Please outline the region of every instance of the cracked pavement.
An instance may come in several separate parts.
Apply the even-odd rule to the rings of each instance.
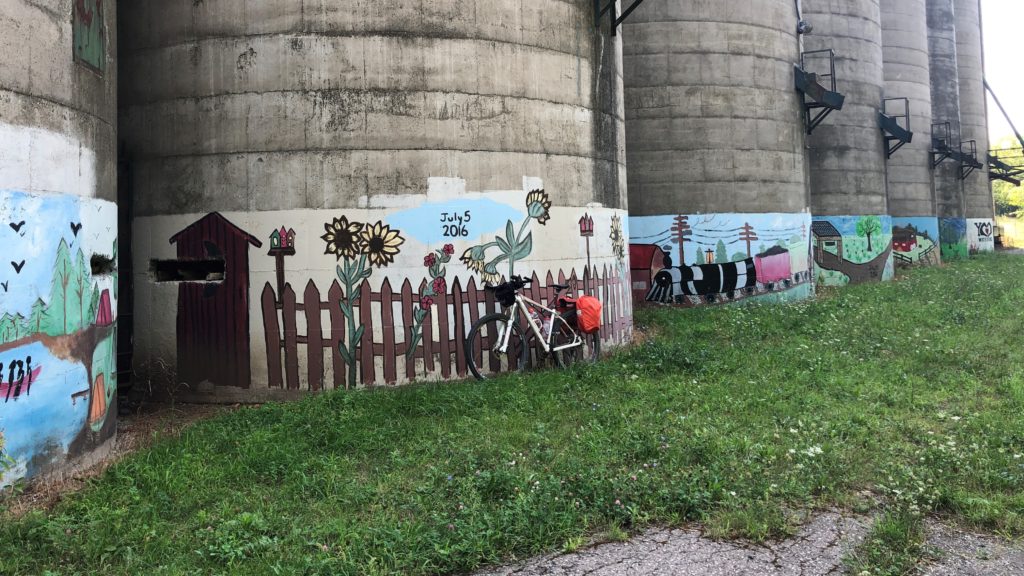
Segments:
[[[516,564],[478,572],[476,576],[825,576],[845,574],[844,557],[862,542],[870,527],[870,518],[827,512],[818,515],[802,526],[796,536],[785,541],[758,545],[735,541],[716,541],[706,537],[697,529],[651,529],[625,542],[603,544],[568,554],[551,554]],[[993,537],[961,532],[938,522],[929,522],[929,547],[935,550],[935,559],[922,567],[925,576],[1018,576],[1024,574],[1024,549]]]

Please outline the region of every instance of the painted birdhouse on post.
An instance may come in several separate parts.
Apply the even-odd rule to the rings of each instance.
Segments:
[[[594,237],[594,220],[589,214],[585,214],[579,221],[580,233],[581,237]]]
[[[295,254],[295,242],[296,232],[292,229],[287,229],[283,226],[279,229],[274,229],[270,235],[270,248],[268,256],[290,256]]]

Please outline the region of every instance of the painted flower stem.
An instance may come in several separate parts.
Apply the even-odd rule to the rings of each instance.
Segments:
[[[340,303],[340,308],[347,321],[347,342],[339,345],[339,352],[345,360],[348,370],[348,376],[347,381],[349,388],[355,387],[357,383],[357,363],[356,355],[362,335],[363,330],[361,326],[357,328],[354,309],[354,304],[358,299],[361,288],[366,279],[366,254],[361,254],[355,269],[353,269],[353,260],[348,257],[344,258],[343,265],[338,267],[338,276],[345,288],[343,297]]]

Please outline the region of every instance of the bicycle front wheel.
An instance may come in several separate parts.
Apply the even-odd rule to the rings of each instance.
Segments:
[[[502,374],[522,371],[525,365],[527,351],[525,338],[517,323],[508,319],[504,314],[494,313],[483,317],[474,324],[467,336],[465,350],[467,367],[477,379],[482,380]],[[506,330],[510,331],[507,339],[508,345],[504,352],[499,350]]]
[[[599,334],[586,334],[578,333],[577,313],[573,311],[564,314],[555,320],[550,339],[550,345],[557,364],[560,368],[565,368],[579,362],[584,362],[588,363],[597,361],[600,356],[600,341]],[[581,339],[582,343],[575,346],[569,346],[575,342],[577,337]]]

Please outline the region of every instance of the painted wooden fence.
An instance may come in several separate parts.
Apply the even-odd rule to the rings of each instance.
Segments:
[[[482,316],[501,310],[493,295],[471,278],[464,288],[456,277],[447,293],[434,296],[435,305],[422,323],[422,338],[412,355],[408,354],[420,290],[414,291],[408,279],[396,291],[386,278],[378,291],[372,291],[365,281],[353,310],[365,328],[356,356],[359,360],[360,383],[364,385],[391,384],[428,376],[447,378],[466,376],[465,337],[471,326]],[[280,296],[268,282],[261,297],[265,331],[269,387],[318,391],[327,388],[349,388],[346,363],[339,350],[347,335],[346,320],[341,310],[343,290],[337,281],[333,282],[325,298],[311,280],[304,289],[301,303],[288,283]],[[568,277],[559,270],[557,284],[575,284],[578,294],[583,294],[585,285],[604,305],[601,335],[603,342],[616,343],[628,338],[631,329],[632,305],[627,277],[615,267],[604,266],[592,280],[587,269],[581,282],[573,270]],[[546,304],[553,297],[555,278],[549,271],[543,284],[535,273],[532,285],[524,291],[531,299]],[[305,334],[298,334],[299,315],[305,319]],[[324,322],[322,311],[327,312],[330,321]]]

